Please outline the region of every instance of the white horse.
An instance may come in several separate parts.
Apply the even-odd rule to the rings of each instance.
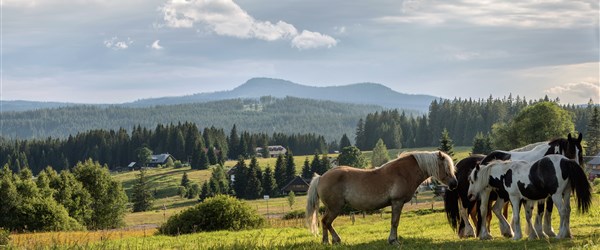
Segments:
[[[469,199],[476,200],[479,196],[482,205],[480,207],[482,214],[487,214],[489,196],[491,191],[495,191],[499,193],[507,193],[512,204],[513,209],[512,228],[514,232],[514,241],[522,238],[519,213],[521,201],[524,201],[529,239],[544,237],[544,233],[533,227],[531,220],[533,206],[538,202],[550,197],[558,209],[560,217],[560,223],[559,232],[556,238],[571,238],[570,225],[570,195],[573,188],[577,197],[578,211],[583,213],[587,212],[591,204],[591,187],[583,170],[575,160],[571,160],[564,156],[555,154],[546,156],[532,164],[526,161],[493,161],[486,165],[478,166],[469,175],[470,186],[468,192]],[[490,239],[486,227],[482,227],[484,237],[479,238]]]

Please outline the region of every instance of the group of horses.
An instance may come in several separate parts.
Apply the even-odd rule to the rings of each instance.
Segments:
[[[567,138],[562,138],[546,142],[536,143],[520,149],[509,151],[494,151],[486,156],[482,155],[472,155],[458,162],[455,166],[451,157],[442,151],[427,151],[404,152],[395,159],[373,169],[368,170],[342,166],[330,170],[321,176],[315,175],[311,181],[307,195],[306,219],[312,232],[318,234],[318,215],[320,201],[325,205],[325,211],[321,219],[321,224],[323,233],[322,242],[328,245],[330,233],[332,238],[332,243],[340,243],[341,239],[331,224],[346,205],[361,210],[377,210],[391,205],[392,211],[390,232],[388,239],[389,244],[398,243],[397,228],[404,204],[411,200],[415,191],[422,182],[431,177],[435,178],[448,186],[444,199],[446,215],[451,227],[458,232],[459,238],[477,236],[481,239],[491,239],[489,227],[492,210],[500,221],[500,228],[504,237],[512,237],[516,240],[522,238],[519,213],[521,205],[525,206],[529,238],[538,238],[553,236],[560,238],[571,237],[569,225],[571,191],[575,190],[579,212],[586,212],[591,204],[591,187],[580,164],[583,164],[581,143],[582,134],[575,138],[569,134]],[[553,204],[557,206],[560,217],[559,235],[556,235],[550,223]],[[508,203],[512,204],[513,216],[511,225],[506,221]],[[538,210],[534,226],[531,222],[532,209],[537,202]],[[476,231],[468,220],[470,216],[476,226]]]

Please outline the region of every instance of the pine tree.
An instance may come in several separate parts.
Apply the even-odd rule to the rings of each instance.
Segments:
[[[349,146],[352,146],[350,141],[346,134],[343,134],[342,139],[341,137],[339,147],[342,148]]]
[[[285,155],[286,159],[286,165],[285,174],[286,178],[285,182],[286,184],[292,181],[296,176],[296,172],[294,158],[291,149],[288,148],[288,149]]]
[[[151,189],[149,181],[146,176],[146,170],[142,169],[138,173],[136,182],[132,189],[132,194],[133,212],[147,211],[151,209],[154,198],[153,193]]]
[[[365,146],[366,142],[366,140],[365,127],[363,119],[361,118],[358,123],[357,125],[355,141],[355,146],[361,149]],[[345,148],[340,145],[340,151],[344,149]]]
[[[258,165],[257,160],[254,156],[253,158],[252,156],[247,177],[247,183],[246,196],[244,196],[248,199],[256,199],[260,197],[261,197],[262,191],[262,185],[261,181],[262,177],[260,173],[260,170]]]
[[[306,157],[303,165],[302,172],[301,174],[302,178],[307,179],[312,177],[312,173],[308,157]]]
[[[247,177],[248,173],[248,169],[246,166],[244,158],[241,156],[239,156],[238,161],[235,167],[233,186],[235,193],[236,197],[241,198],[245,198],[246,194],[246,190],[248,181]]]
[[[237,157],[241,154],[238,152],[240,141],[240,139],[237,133],[237,131],[236,124],[234,124],[231,130],[228,143],[229,152],[228,153],[228,158],[231,159],[237,159]]]
[[[441,138],[439,139],[440,145],[438,148],[438,150],[439,150],[446,153],[447,154],[451,157],[455,156],[454,155],[453,147],[454,147],[452,139],[450,137],[446,128],[444,128],[442,132]]]
[[[473,154],[488,154],[492,151],[491,140],[489,136],[484,136],[482,132],[478,132],[473,140],[473,144],[472,151]]]
[[[180,185],[181,186],[188,188],[190,187],[190,181],[186,172],[184,172],[184,173],[181,180]]]
[[[263,174],[262,182],[263,192],[264,195],[268,195],[272,196],[276,195],[277,184],[276,183],[271,167],[267,166]]]
[[[357,168],[364,168],[366,164],[366,162],[363,156],[362,157],[362,152],[355,146],[352,146],[344,148],[343,147],[342,151],[338,157],[338,163],[341,167],[342,165],[351,166]]]
[[[323,154],[321,160],[320,167],[320,171],[322,174],[326,172],[331,169],[331,163],[327,154]]]
[[[287,184],[286,179],[286,172],[285,161],[286,163],[284,156],[280,154],[277,158],[274,173],[274,177],[276,181],[276,183],[279,188],[283,187]]]
[[[210,187],[207,180],[206,180],[202,186],[201,191],[199,197],[201,201],[205,200],[205,199],[213,196],[212,191],[211,193]]]
[[[319,155],[316,151],[315,153],[312,160],[310,165],[310,169],[311,173],[324,174],[321,172],[321,168],[320,164],[321,164],[319,159]],[[312,177],[312,174],[311,175]]]
[[[208,159],[210,165],[216,165],[218,162],[217,156],[216,156],[214,147],[211,145],[210,144],[207,151],[207,155]]]
[[[598,106],[595,106],[589,120],[587,128],[588,132],[587,140],[588,146],[587,151],[587,155],[594,155],[600,153],[600,111]]]
[[[387,148],[382,139],[379,139],[376,144],[375,147],[372,151],[372,153],[371,164],[373,168],[378,167],[386,163],[390,160],[389,155]]]

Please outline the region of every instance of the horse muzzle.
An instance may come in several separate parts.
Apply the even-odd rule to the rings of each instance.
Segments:
[[[456,179],[454,177],[450,182],[449,180],[448,187],[450,191],[451,189],[451,191],[456,189],[458,185],[458,183]]]

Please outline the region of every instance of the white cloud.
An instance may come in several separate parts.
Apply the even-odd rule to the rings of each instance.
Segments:
[[[119,38],[117,37],[113,37],[110,39],[108,39],[104,41],[104,45],[108,48],[110,48],[114,50],[124,50],[128,48],[134,42],[129,38],[126,39],[128,40],[119,40]]]
[[[463,22],[479,26],[498,27],[541,28],[598,27],[598,4],[591,1],[556,0],[546,1],[529,0],[517,1],[469,0],[444,1],[436,0],[411,0],[403,2],[402,11],[400,15],[385,16],[373,19],[377,22],[390,24],[399,23],[413,23],[429,25],[438,25],[444,23]]]
[[[161,40],[157,40],[155,41],[154,41],[150,47],[153,49],[158,50],[162,50],[163,48],[160,44],[159,46],[159,41]]]
[[[281,20],[275,23],[257,20],[231,0],[221,0],[217,1],[203,0],[171,0],[160,9],[163,15],[166,26],[174,28],[192,28],[195,24],[200,23],[205,27],[218,35],[247,39],[253,38],[267,41],[286,40],[291,40],[291,46],[301,49],[325,47],[329,48],[336,45],[335,39],[327,35],[305,30],[300,34],[293,25]],[[312,42],[310,46],[298,45],[294,42],[295,40],[306,43],[310,38],[306,36],[312,36]],[[319,34],[317,39],[315,34]]]
[[[544,90],[544,94],[545,93],[559,96],[562,100],[563,95],[568,100],[575,99],[580,101],[584,100],[593,99],[596,103],[600,97],[600,84],[597,82],[576,82],[574,83],[569,83],[554,87]]]
[[[326,47],[330,48],[336,45],[337,41],[331,37],[317,32],[313,32],[305,30],[303,30],[301,34],[293,38],[291,42],[292,46],[299,49],[311,49],[321,47]]]

